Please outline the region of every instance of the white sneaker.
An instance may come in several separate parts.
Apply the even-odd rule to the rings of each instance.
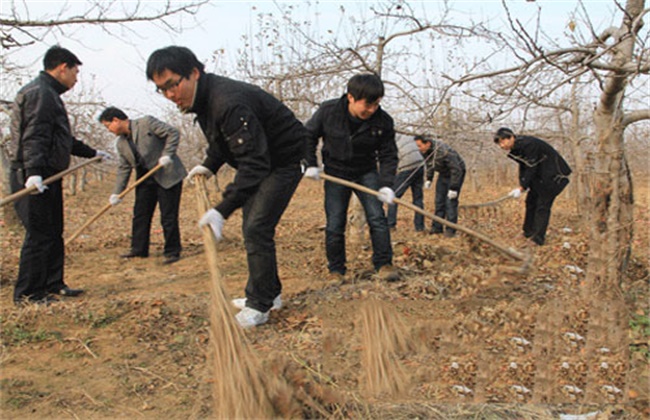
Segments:
[[[235,315],[235,317],[240,326],[244,328],[248,328],[263,324],[267,322],[269,318],[269,312],[261,312],[255,309],[248,307],[244,307],[239,313]]]
[[[246,298],[237,298],[239,299],[234,299],[231,301],[233,305],[234,306],[239,309],[244,309],[246,306]],[[277,310],[281,309],[283,305],[282,302],[281,295],[279,295],[273,300],[273,304],[270,310]]]

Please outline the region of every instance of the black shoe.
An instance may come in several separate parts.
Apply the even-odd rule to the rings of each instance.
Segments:
[[[163,262],[164,265],[172,264],[180,260],[180,255],[169,255],[164,257]]]
[[[430,230],[429,233],[435,235],[441,234],[444,232],[435,230]]]
[[[61,289],[55,292],[52,292],[53,294],[58,295],[69,297],[75,297],[80,295],[85,292],[84,291],[83,289],[72,289],[67,286],[66,286]]]
[[[147,258],[148,256],[149,255],[140,254],[130,251],[130,252],[120,255],[121,258],[129,259],[134,258]]]
[[[456,233],[452,231],[447,230],[444,232],[444,236],[447,238],[454,238],[456,235]]]
[[[22,307],[31,304],[41,305],[48,306],[53,303],[60,301],[55,296],[48,295],[44,297],[39,299],[28,298],[18,299],[14,299],[14,305]]]

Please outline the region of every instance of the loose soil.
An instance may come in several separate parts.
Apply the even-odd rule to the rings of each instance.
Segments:
[[[482,232],[498,242],[532,254],[532,265],[526,274],[517,274],[521,264],[463,233],[453,238],[414,232],[411,210],[400,209],[397,229],[392,232],[394,262],[403,279],[393,283],[380,282],[372,272],[370,244],[352,231],[348,235],[348,274],[344,284],[327,281],[324,245],[324,219],[322,183],[305,179],[299,187],[277,230],[276,241],[285,307],[271,313],[269,324],[245,331],[246,342],[264,373],[285,384],[285,393],[272,396],[278,416],[300,418],[489,418],[536,419],[557,418],[559,414],[599,412],[599,418],[646,418],[650,415],[648,373],[648,182],[636,182],[634,252],[622,288],[629,315],[630,352],[592,357],[585,354],[585,339],[589,333],[589,310],[598,310],[598,301],[585,306],[579,299],[587,268],[587,228],[580,225],[574,200],[567,193],[556,201],[546,246],[528,248],[520,237],[524,200],[509,200],[496,208],[461,212],[459,223]],[[152,228],[150,258],[125,260],[118,256],[129,250],[132,195],[93,224],[66,249],[66,284],[86,291],[80,298],[66,298],[50,306],[14,307],[12,297],[23,233],[2,224],[0,281],[1,373],[1,417],[16,419],[71,418],[217,418],[212,391],[215,381],[230,381],[213,369],[212,348],[226,343],[212,342],[209,333],[210,275],[198,225],[197,205],[193,185],[185,184],[181,206],[182,260],[172,265],[162,265],[162,231],[157,219]],[[224,238],[218,245],[218,260],[229,297],[242,297],[248,273],[241,233],[241,217],[238,211],[225,223]],[[106,203],[114,181],[110,176],[101,182],[91,181],[83,192],[65,196],[66,236],[71,234]],[[485,186],[474,192],[468,185],[460,203],[477,203],[493,200],[508,191]],[[597,399],[587,397],[587,372],[600,368]],[[381,336],[399,337],[400,344],[381,354]],[[539,350],[541,336],[553,340],[553,354]],[[433,190],[425,190],[425,207],[433,208]],[[216,203],[219,194],[210,182],[211,200]],[[369,360],[384,360],[381,371]]]

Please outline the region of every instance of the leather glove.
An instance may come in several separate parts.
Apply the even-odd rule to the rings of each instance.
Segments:
[[[449,190],[447,196],[447,197],[449,200],[453,200],[457,198],[458,196],[458,192],[454,190]]]
[[[507,195],[515,199],[520,198],[521,194],[522,193],[520,188],[517,188],[513,190]]]
[[[110,160],[113,159],[112,155],[105,151],[101,150],[96,150],[96,156],[98,156],[102,158],[102,161],[106,160]]]
[[[172,159],[168,156],[164,155],[160,157],[158,161],[158,164],[164,167],[165,167],[172,164]]]
[[[192,178],[197,175],[203,175],[207,178],[211,178],[210,177],[215,174],[206,167],[201,165],[197,165],[189,172],[186,178],[187,179],[191,182],[192,182]]]
[[[223,217],[218,211],[214,209],[210,209],[202,216],[199,222],[199,227],[201,228],[207,225],[209,225],[217,241],[222,240],[222,232],[225,221]]]
[[[122,199],[118,197],[120,196],[117,194],[111,194],[109,198],[109,204],[110,202],[111,206],[114,206],[122,202]]]
[[[426,189],[430,189],[431,185],[431,181],[427,180],[424,184],[424,188]]]
[[[36,187],[38,193],[34,192],[33,194],[43,193],[48,187],[44,185],[43,186],[43,181],[41,176],[37,175],[33,175],[33,176],[28,177],[25,183],[25,188]]]
[[[387,187],[383,187],[378,190],[379,196],[378,194],[378,199],[384,203],[389,204],[393,204],[393,200],[395,199],[395,194],[393,190],[391,188]]]
[[[321,169],[317,167],[309,167],[305,170],[304,177],[313,179],[314,180],[318,180],[320,179],[320,175]]]

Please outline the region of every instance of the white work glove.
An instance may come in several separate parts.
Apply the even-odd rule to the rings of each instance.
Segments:
[[[522,193],[520,188],[517,188],[513,190],[508,194],[508,196],[516,199],[520,198],[521,194]]]
[[[98,156],[102,158],[102,161],[106,160],[110,160],[113,158],[112,155],[105,151],[101,150],[96,150],[96,156]]]
[[[319,180],[320,178],[321,169],[317,167],[309,167],[305,170],[304,177],[313,179],[314,180]]]
[[[34,175],[29,177],[28,178],[25,183],[25,188],[36,187],[38,193],[43,193],[48,187],[44,185],[43,184],[42,176]],[[37,194],[35,191],[33,194]]]
[[[447,197],[449,200],[453,200],[457,198],[458,196],[458,192],[454,190],[449,190],[447,196]]]
[[[431,185],[431,181],[427,180],[424,184],[424,188],[426,189],[430,189]]]
[[[391,188],[387,187],[383,187],[378,190],[379,196],[378,194],[378,199],[384,203],[389,204],[389,205],[394,203],[393,202],[395,198],[395,194],[393,190]]]
[[[193,183],[192,178],[197,175],[203,175],[207,178],[211,178],[210,177],[215,174],[206,167],[201,165],[197,165],[189,172],[186,178],[187,179],[191,182]]]
[[[202,216],[199,222],[199,227],[201,228],[207,225],[211,228],[216,240],[218,241],[222,239],[222,232],[225,221],[223,217],[218,211],[214,209],[210,209]]]
[[[111,194],[109,198],[109,204],[110,202],[111,206],[114,206],[122,202],[122,199],[120,198],[118,194]]]
[[[160,166],[165,167],[172,164],[172,159],[168,156],[164,155],[159,158],[158,163]]]

